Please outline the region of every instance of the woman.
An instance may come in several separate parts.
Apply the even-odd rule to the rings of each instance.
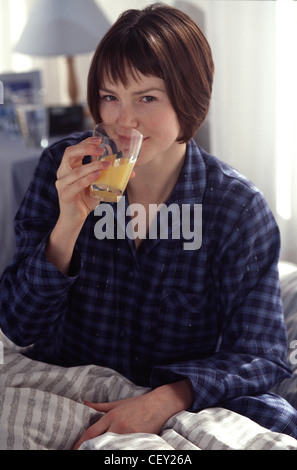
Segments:
[[[66,366],[94,363],[115,369],[137,384],[151,386],[151,391],[143,396],[112,403],[88,404],[106,414],[82,435],[75,448],[85,440],[108,431],[158,433],[170,416],[184,409],[195,411],[208,407],[222,406],[247,416],[269,429],[296,436],[296,412],[283,399],[267,392],[275,383],[290,374],[285,362],[286,340],[278,280],[279,231],[260,192],[240,174],[197,146],[191,138],[208,114],[214,68],[209,45],[197,25],[182,12],[167,6],[157,5],[141,10],[131,10],[123,14],[102,40],[95,53],[89,74],[88,95],[89,106],[95,121],[117,122],[138,129],[144,136],[143,147],[125,195],[126,206],[136,203],[145,207],[146,219],[138,222],[148,237],[120,238],[97,240],[93,229],[98,219],[93,211],[98,202],[89,196],[89,187],[104,167],[102,162],[88,163],[84,156],[98,154],[98,141],[89,134],[73,136],[54,145],[44,152],[31,185],[16,218],[18,249],[14,260],[3,276],[1,288],[1,327],[8,336],[20,345],[34,344],[29,355],[36,359]],[[183,236],[153,239],[148,236],[150,206],[161,203],[190,207],[192,214],[196,205],[202,205],[203,238],[199,249],[185,250]],[[115,203],[115,224],[119,223]]]

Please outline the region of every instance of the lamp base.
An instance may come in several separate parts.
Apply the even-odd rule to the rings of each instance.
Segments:
[[[76,74],[75,70],[74,57],[72,56],[68,56],[66,60],[67,61],[68,77],[68,92],[70,99],[70,101],[72,105],[76,105],[78,101],[78,86]]]

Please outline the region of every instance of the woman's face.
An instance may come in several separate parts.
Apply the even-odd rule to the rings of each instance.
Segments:
[[[106,78],[100,90],[100,114],[103,122],[111,122],[135,128],[143,134],[144,138],[141,153],[136,165],[141,166],[151,161],[156,158],[171,156],[176,152],[180,152],[181,148],[181,144],[176,141],[180,133],[180,127],[178,119],[167,94],[164,80],[154,76],[148,76],[138,73],[136,80],[131,73],[128,76],[128,81],[125,87],[121,82],[111,82]]]

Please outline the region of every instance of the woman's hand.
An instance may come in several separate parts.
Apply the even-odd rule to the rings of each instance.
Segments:
[[[89,193],[89,187],[98,177],[101,171],[109,167],[111,163],[100,161],[94,161],[86,165],[82,165],[82,160],[85,155],[98,156],[104,151],[99,146],[102,139],[95,137],[90,137],[76,145],[67,148],[64,153],[60,166],[57,172],[57,177],[56,186],[59,198],[60,210],[60,217],[72,227],[81,226],[91,211],[94,210],[99,201],[91,197]]]
[[[168,419],[179,411],[189,408],[193,399],[193,393],[192,386],[188,380],[182,380],[182,381],[167,385],[162,386],[138,397],[134,397],[109,403],[92,403],[86,402],[84,403],[97,411],[106,413],[100,419],[83,433],[81,437],[72,449],[77,450],[83,442],[98,436],[106,432],[112,432],[120,434],[141,432],[159,434],[162,428]]]
[[[57,172],[57,179],[56,184],[59,200],[60,212],[58,220],[48,240],[46,251],[46,257],[62,273],[67,274],[71,260],[75,243],[86,218],[89,214],[99,203],[100,201],[90,196],[90,186],[99,176],[101,171],[108,168],[111,164],[110,162],[96,160],[83,166],[82,161],[85,155],[96,156],[100,156],[104,150],[99,147],[101,141],[101,137],[90,137],[74,146],[68,147],[65,151],[59,168]],[[133,171],[130,178],[136,176]]]
[[[57,172],[57,177],[56,186],[59,198],[60,214],[56,224],[52,231],[47,243],[46,250],[46,257],[56,268],[64,274],[67,274],[71,261],[75,243],[86,218],[93,209],[98,205],[99,201],[91,197],[89,193],[89,187],[98,177],[101,171],[109,166],[110,162],[95,161],[88,164],[82,165],[82,161],[85,155],[97,156],[101,154],[103,150],[99,147],[101,139],[92,137],[83,141],[78,144],[67,148],[64,153],[60,166]]]

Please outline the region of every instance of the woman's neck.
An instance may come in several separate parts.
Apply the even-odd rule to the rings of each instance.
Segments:
[[[135,170],[136,176],[129,183],[127,190],[129,201],[131,203],[151,203],[158,204],[166,202],[173,190],[178,180],[184,161],[186,150],[186,144],[181,144],[179,148],[179,152],[174,155],[165,157],[167,159],[156,159],[140,167],[136,167]]]

